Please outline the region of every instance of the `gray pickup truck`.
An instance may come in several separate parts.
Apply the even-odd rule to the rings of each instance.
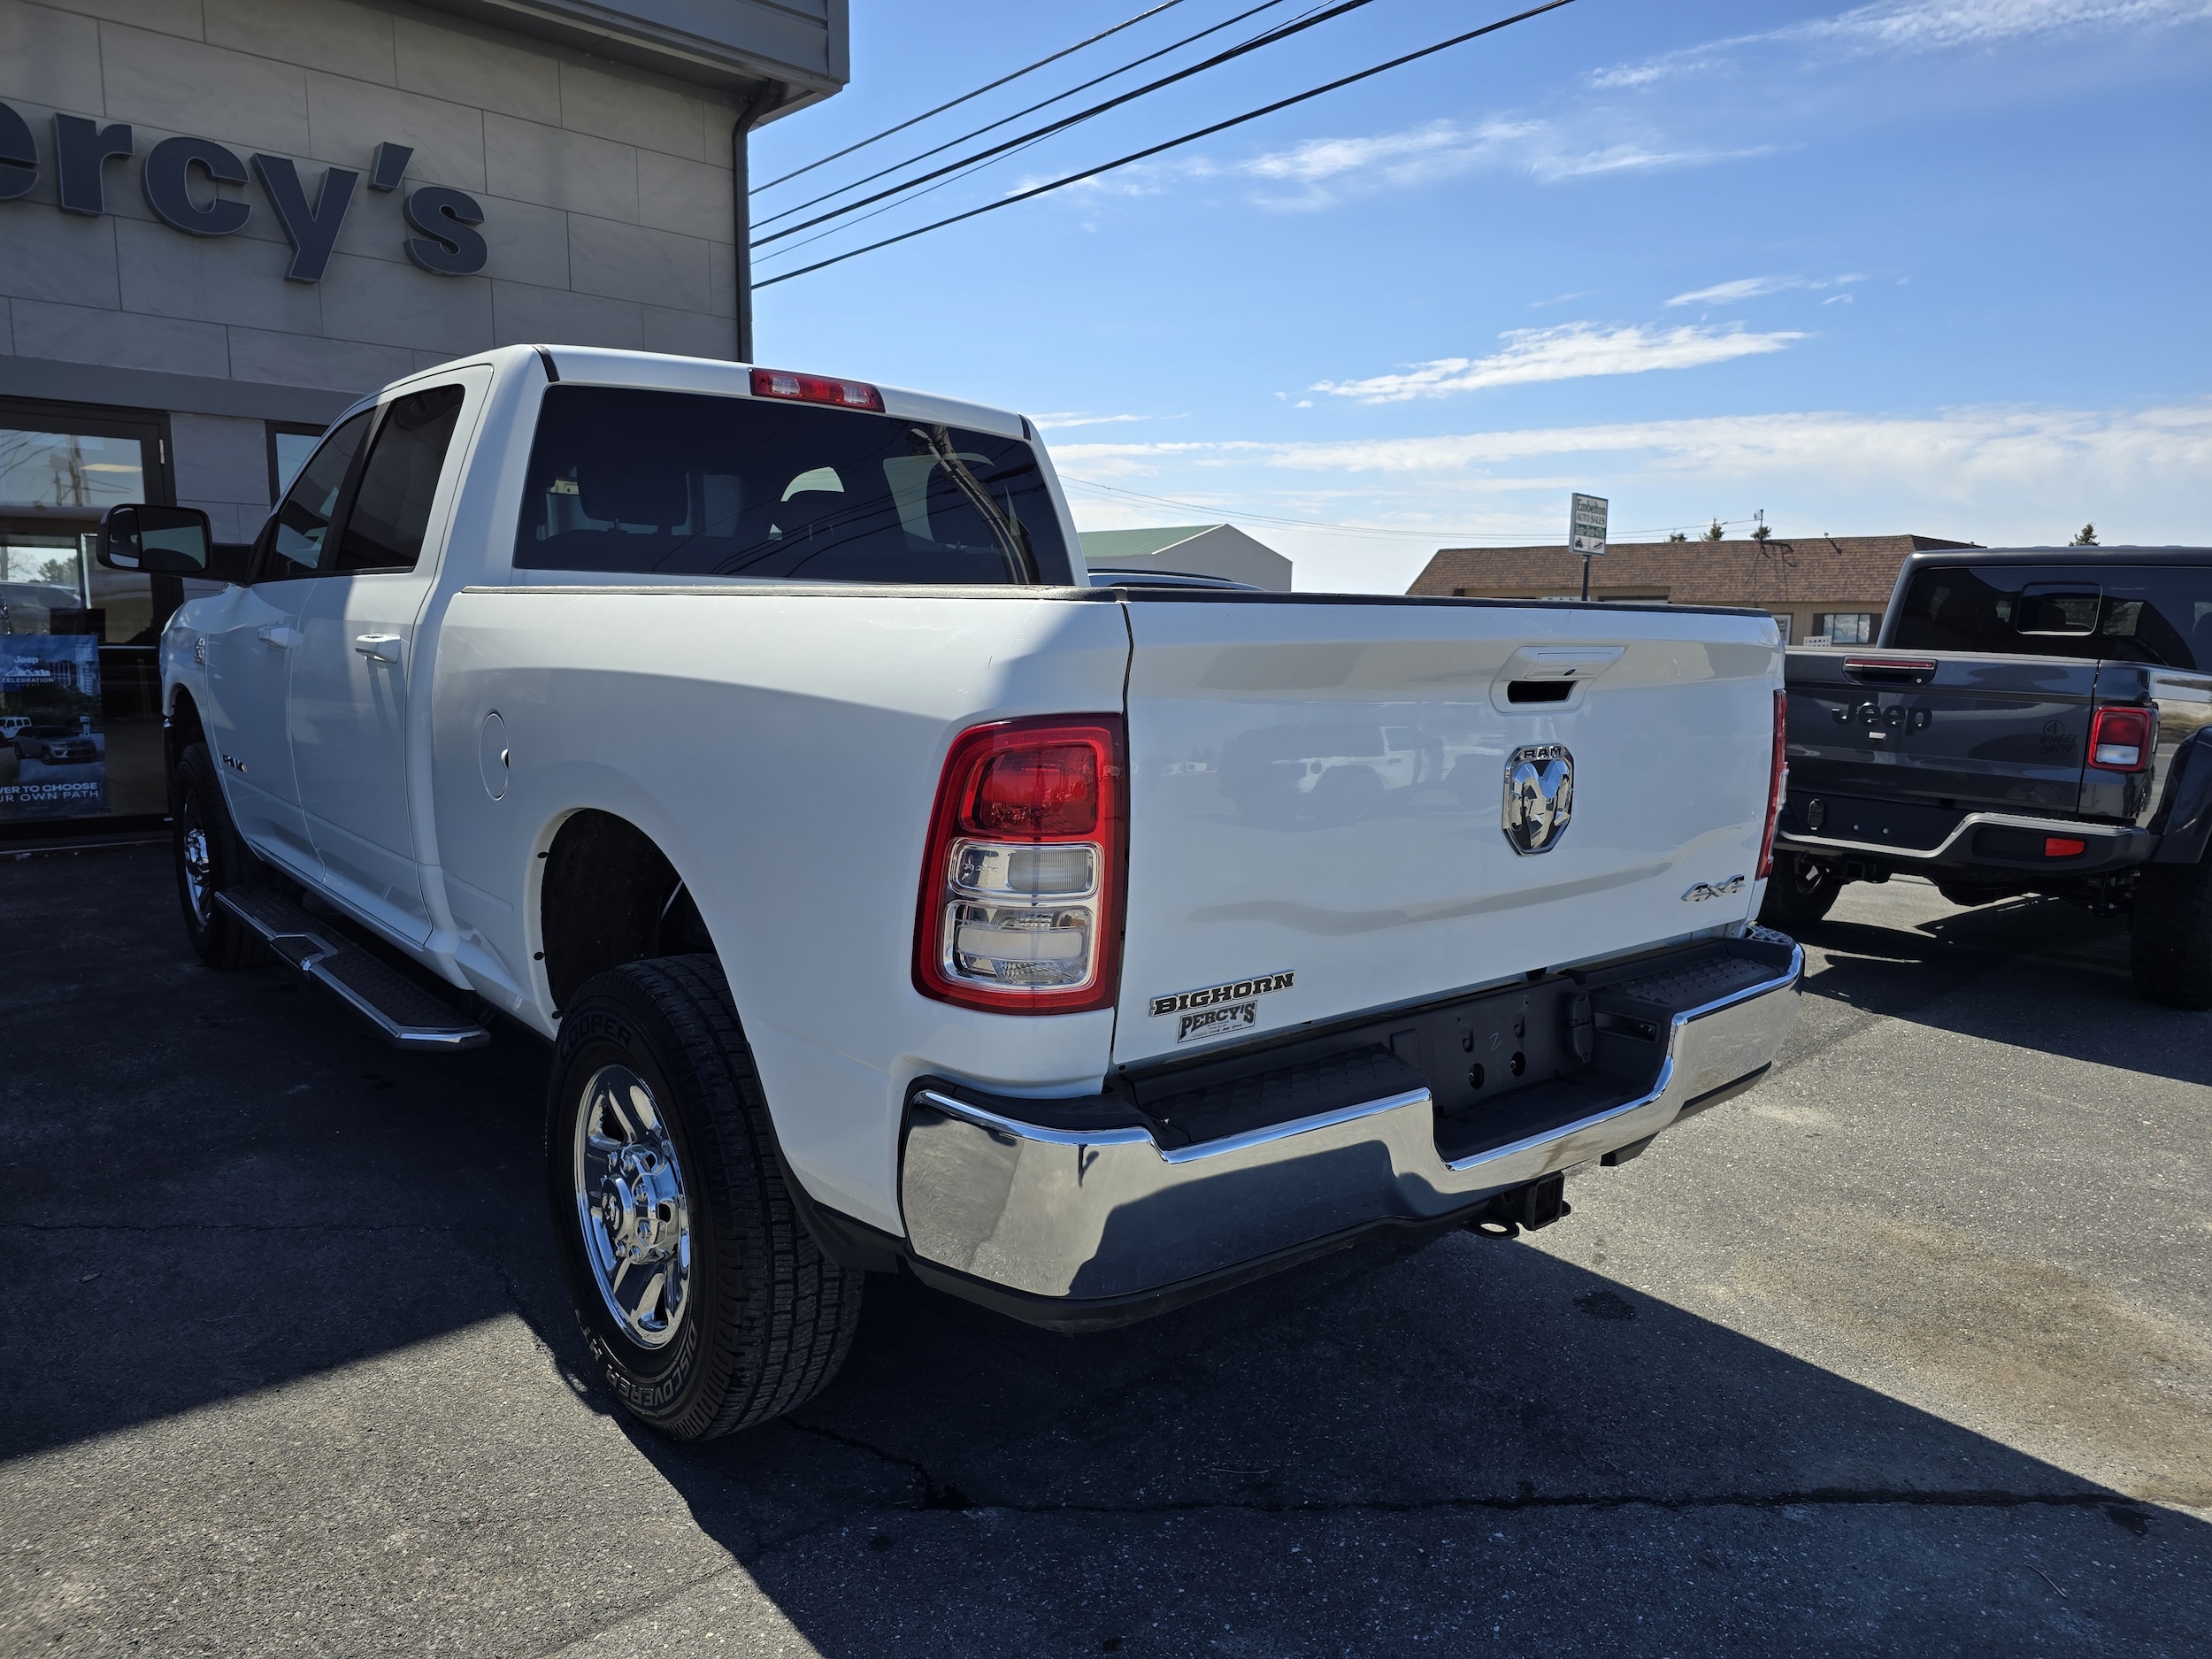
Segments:
[[[2139,991],[2154,1000],[2195,1010],[2212,1005],[2212,549],[2064,549],[1918,552],[1905,562],[1876,646],[1791,649],[1786,657],[1788,786],[1762,920],[1793,933],[1824,918],[1843,882],[1886,880],[1899,872],[1927,876],[1953,903],[1977,904],[2033,893],[2131,916],[2131,961]]]

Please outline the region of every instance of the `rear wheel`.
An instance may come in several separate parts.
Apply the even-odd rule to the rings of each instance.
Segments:
[[[2150,1000],[2189,1010],[2212,1009],[2212,864],[2144,865],[2134,895],[2130,947],[2134,980],[2139,993]]]
[[[244,886],[254,879],[258,866],[231,819],[208,747],[196,742],[183,750],[172,778],[173,842],[180,903],[188,935],[196,955],[210,967],[227,970],[257,965],[271,959],[267,947],[257,934],[215,902],[216,894]]]
[[[1783,853],[1776,855],[1758,918],[1761,923],[1793,935],[1800,929],[1823,921],[1834,903],[1841,885],[1832,865],[1804,856]]]
[[[864,1275],[843,1270],[822,1256],[798,1220],[778,1155],[759,1082],[719,965],[707,955],[627,964],[588,980],[564,1011],[549,1110],[548,1186],[566,1275],[580,1323],[611,1389],[631,1415],[679,1440],[702,1440],[762,1423],[796,1408],[827,1384],[841,1363],[857,1324]]]

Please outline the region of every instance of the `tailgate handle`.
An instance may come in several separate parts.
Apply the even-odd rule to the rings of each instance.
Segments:
[[[1548,680],[1572,681],[1594,678],[1624,655],[1624,647],[1617,645],[1582,647],[1525,647],[1514,653],[1500,677],[1508,682]]]
[[[1843,666],[1847,674],[1865,683],[1925,685],[1933,679],[1939,665],[1933,661],[1913,659],[1867,658],[1847,658]]]

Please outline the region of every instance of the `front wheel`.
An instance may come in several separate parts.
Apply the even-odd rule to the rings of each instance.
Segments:
[[[2143,866],[2134,895],[2131,933],[2131,954],[2134,981],[2139,993],[2149,1000],[2191,1010],[2212,1008],[2212,863],[2191,864],[2150,864]]]
[[[1823,921],[1834,903],[1841,884],[1832,865],[1801,855],[1777,853],[1757,920],[1794,937],[1801,929]]]
[[[857,1324],[864,1279],[824,1257],[797,1217],[778,1155],[760,1085],[718,964],[703,954],[634,963],[599,974],[582,987],[563,1015],[549,1108],[548,1185],[565,1270],[580,1323],[611,1389],[627,1410],[649,1426],[679,1440],[702,1440],[757,1425],[794,1409],[826,1386],[841,1363]]]
[[[188,939],[197,956],[211,968],[231,969],[257,965],[272,958],[260,936],[214,902],[217,893],[242,886],[253,879],[257,865],[229,814],[209,749],[201,742],[184,749],[172,778],[173,844],[180,905]]]

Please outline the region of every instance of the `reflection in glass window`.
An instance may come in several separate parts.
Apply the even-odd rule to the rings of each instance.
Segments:
[[[1019,439],[870,413],[741,398],[561,384],[547,389],[533,449],[515,549],[518,568],[648,574],[668,578],[727,576],[838,582],[1002,584],[1017,580],[1068,581],[1069,565],[1055,509],[1033,451]]]
[[[336,427],[305,466],[276,510],[273,547],[279,557],[266,573],[271,580],[306,575],[322,567],[324,540],[355,454],[373,411],[363,411]]]
[[[84,588],[85,561],[80,537],[9,534],[0,547],[0,633],[12,635],[82,631],[75,618],[83,618],[86,609]]]
[[[1871,643],[1878,618],[1873,613],[1816,613],[1814,618],[1813,634],[1817,636],[1824,636],[1833,645]]]
[[[2131,661],[2184,668],[2212,666],[2212,569],[2201,565],[2129,566],[2114,564],[2076,571],[2040,565],[1933,567],[1916,573],[1903,602],[1894,643],[1901,648],[2063,657],[2093,660]]]
[[[432,507],[464,396],[459,386],[416,392],[397,399],[388,410],[363,471],[334,569],[340,571],[411,571],[419,562]]]
[[[0,427],[0,503],[10,506],[103,511],[110,505],[144,500],[142,451],[140,440]]]
[[[275,495],[279,500],[288,491],[321,439],[321,433],[305,433],[278,430],[271,434],[275,465]]]

